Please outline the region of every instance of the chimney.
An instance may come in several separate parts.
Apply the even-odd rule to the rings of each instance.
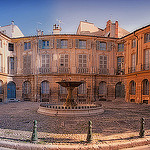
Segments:
[[[43,35],[43,31],[39,30],[37,30],[37,34],[38,36]]]
[[[11,24],[14,25],[14,21],[11,21]]]
[[[53,34],[60,34],[61,28],[59,25],[54,24],[53,27]]]

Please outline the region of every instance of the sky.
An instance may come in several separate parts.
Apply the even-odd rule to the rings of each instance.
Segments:
[[[36,30],[39,29],[45,32],[43,34],[52,34],[53,26],[55,24],[59,24],[58,20],[62,20],[60,24],[62,29],[61,33],[70,34],[75,34],[80,21],[86,21],[93,23],[98,27],[104,29],[108,20],[112,20],[113,22],[117,21],[119,22],[119,26],[125,29],[130,32],[131,32],[144,26],[150,24],[150,0],[0,0],[0,26],[3,26],[11,24],[11,21],[14,21],[16,25],[20,28],[24,35],[27,36],[36,35]]]

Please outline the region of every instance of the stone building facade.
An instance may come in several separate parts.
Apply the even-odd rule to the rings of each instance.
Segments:
[[[65,89],[57,84],[56,82],[63,80],[81,81],[82,80],[86,82],[74,90],[74,96],[77,102],[90,102],[102,100],[114,100],[116,99],[125,100],[129,102],[146,103],[150,103],[149,98],[149,63],[150,31],[150,27],[146,26],[121,38],[92,35],[82,35],[77,34],[73,35],[65,34],[41,35],[28,37],[10,38],[0,32],[0,54],[3,58],[1,65],[5,68],[5,71],[1,71],[0,76],[0,97],[2,102],[4,102],[11,99],[47,102],[57,102],[64,101],[67,94]],[[142,86],[143,88],[142,92],[146,92],[146,94],[141,94]],[[146,38],[148,41],[144,42]]]

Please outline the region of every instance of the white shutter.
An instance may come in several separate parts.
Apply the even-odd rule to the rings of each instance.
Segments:
[[[91,40],[87,40],[87,49],[91,49]]]
[[[39,40],[39,49],[42,49],[42,40]]]
[[[68,48],[71,48],[69,49],[73,48],[73,41],[74,40],[70,39],[68,41]]]
[[[61,46],[61,39],[57,39],[57,48],[60,48]]]
[[[54,39],[50,39],[50,49],[53,49],[54,47]]]

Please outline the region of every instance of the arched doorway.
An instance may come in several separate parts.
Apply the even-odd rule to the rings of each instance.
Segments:
[[[125,87],[123,83],[122,82],[118,82],[115,87],[115,98],[125,98]]]
[[[43,102],[49,102],[50,98],[50,93],[49,82],[45,80],[46,81],[42,81],[41,84],[40,95],[42,103]]]
[[[14,82],[10,81],[7,85],[7,98],[10,99],[15,99],[16,97],[16,84]]]
[[[22,90],[22,96],[23,100],[27,101],[31,100],[31,83],[29,81],[25,81],[24,83],[23,81]]]

